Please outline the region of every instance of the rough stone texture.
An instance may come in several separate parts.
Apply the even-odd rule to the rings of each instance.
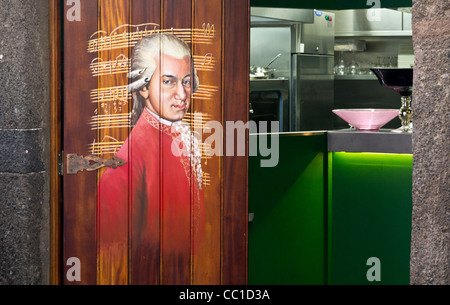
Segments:
[[[0,128],[10,129],[14,128],[21,129],[43,127],[43,119],[47,113],[47,108],[41,106],[48,95],[48,86],[45,90],[45,82],[48,78],[45,70],[48,63],[48,42],[42,39],[42,33],[48,38],[48,27],[44,33],[42,14],[48,14],[48,1],[36,0],[30,1],[2,0],[0,12],[0,55],[4,55],[0,62],[0,82],[1,86],[0,95],[1,106],[0,117]],[[42,13],[42,7],[46,7],[47,11]],[[48,18],[44,21],[48,23]]]
[[[29,284],[38,284],[42,283],[43,278],[40,250],[40,237],[41,217],[44,203],[42,198],[38,203],[37,198],[41,198],[44,191],[45,181],[44,173],[23,175],[21,174],[0,174],[0,183],[2,190],[2,196],[0,196],[0,219],[5,220],[0,223],[0,283],[20,285]]]
[[[2,193],[0,197],[0,284],[49,284],[49,122],[49,93],[48,0],[19,1],[15,0],[0,0],[0,170],[0,189]]]
[[[446,0],[415,0],[413,4],[413,40],[415,57],[413,99],[413,173],[413,206],[412,229],[411,258],[411,284],[450,284],[450,233],[449,229],[450,217],[450,142],[450,26],[450,2]]]
[[[42,129],[34,130],[8,130],[0,129],[0,173],[18,173],[22,174],[45,171],[45,168],[42,158]]]

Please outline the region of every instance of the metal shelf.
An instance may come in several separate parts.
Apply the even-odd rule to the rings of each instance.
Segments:
[[[334,75],[336,81],[337,80],[377,80],[377,77],[373,74],[369,74],[367,75]]]
[[[412,36],[412,30],[390,30],[388,31],[357,31],[339,32],[335,32],[335,37],[403,37],[408,37]]]

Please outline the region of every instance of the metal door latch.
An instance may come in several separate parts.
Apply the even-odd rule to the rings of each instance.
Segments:
[[[63,152],[61,151],[62,152],[58,152],[58,174],[59,176],[63,176],[64,172],[63,168],[64,168],[63,156]]]
[[[110,167],[114,169],[118,167],[123,166],[126,162],[123,160],[114,156],[110,159],[103,159],[94,155],[90,155],[85,157],[74,154],[67,154],[66,158],[66,162],[67,174],[75,174],[84,170],[89,171],[94,171],[103,167]]]

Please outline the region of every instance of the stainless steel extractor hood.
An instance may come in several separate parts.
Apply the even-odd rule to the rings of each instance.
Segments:
[[[276,24],[308,23],[314,23],[314,9],[294,9],[278,8],[256,7],[251,7],[251,21],[252,25],[256,25],[265,23]]]

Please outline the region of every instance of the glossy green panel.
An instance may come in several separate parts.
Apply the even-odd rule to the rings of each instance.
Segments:
[[[326,213],[325,198],[327,189],[326,184],[326,134],[303,136],[281,135],[279,139],[279,162],[276,167],[268,168],[260,167],[261,156],[250,157],[249,164],[249,213],[254,213],[254,220],[249,225],[249,284],[326,284]]]
[[[329,169],[331,180],[329,202],[329,266],[328,283],[335,284],[409,284],[409,269],[412,202],[412,155],[349,153],[336,153],[330,153]],[[372,257],[380,259],[380,269],[381,281],[368,281],[366,273],[373,265],[367,266],[367,260]]]

